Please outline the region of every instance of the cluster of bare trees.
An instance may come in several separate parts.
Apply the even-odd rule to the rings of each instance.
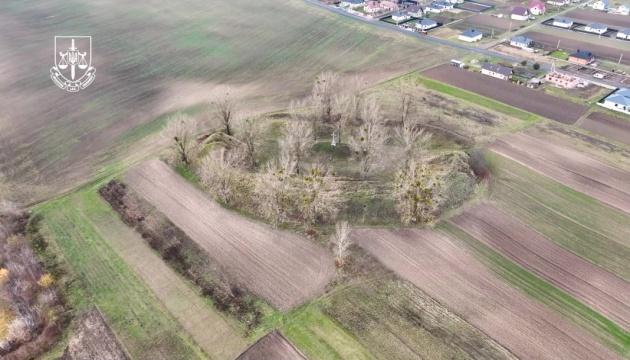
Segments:
[[[397,202],[397,206],[401,219],[404,224],[423,224],[431,222],[438,211],[441,198],[441,189],[442,185],[439,178],[431,166],[425,163],[418,164],[413,159],[407,165],[397,172],[394,182],[394,195]]]
[[[0,339],[0,358],[32,358],[47,349],[60,333],[63,321],[64,306],[62,298],[58,294],[55,284],[55,280],[51,274],[45,272],[36,255],[31,248],[27,231],[28,215],[5,203],[0,206],[0,267],[0,305],[5,316],[3,320],[8,321],[8,327]]]

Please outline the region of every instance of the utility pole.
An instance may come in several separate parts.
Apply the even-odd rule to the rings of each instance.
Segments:
[[[560,43],[561,40],[559,38],[557,45],[557,49],[559,49]]]
[[[623,57],[623,53],[621,53],[620,56],[618,63],[619,66],[621,62]]]

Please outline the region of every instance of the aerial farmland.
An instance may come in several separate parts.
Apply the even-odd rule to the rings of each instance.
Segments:
[[[285,360],[328,359],[628,359],[630,354],[630,47],[625,29],[630,28],[630,10],[623,3],[600,1],[437,0],[433,1],[302,0],[137,2],[114,0],[91,2],[51,0],[35,2],[8,0],[0,3],[0,72],[0,359],[124,360],[165,359]]]

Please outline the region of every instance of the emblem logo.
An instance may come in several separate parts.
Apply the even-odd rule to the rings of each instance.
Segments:
[[[51,78],[58,87],[69,92],[74,93],[86,88],[95,80],[95,70],[92,66],[92,40],[91,36],[55,36],[55,59],[54,66],[50,69]]]

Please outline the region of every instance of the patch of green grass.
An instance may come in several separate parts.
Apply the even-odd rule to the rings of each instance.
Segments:
[[[630,281],[630,268],[627,263],[630,256],[630,216],[604,204],[584,194],[571,189],[555,181],[537,173],[515,162],[489,151],[486,156],[495,175],[490,196],[500,206],[516,216],[560,246],[584,258],[625,279]]]
[[[623,355],[628,355],[630,351],[630,333],[623,330],[620,326],[565,292],[557,288],[548,282],[511,261],[450,223],[441,223],[439,228],[454,237],[461,240],[470,247],[479,258],[495,272],[504,279],[531,297],[545,304],[568,318],[594,335],[606,345]]]
[[[68,301],[76,312],[85,310],[95,305],[105,314],[112,328],[124,345],[135,358],[202,359],[207,358],[194,342],[185,334],[176,321],[147,287],[99,234],[86,215],[74,205],[74,201],[81,201],[87,209],[103,207],[102,201],[98,201],[98,194],[93,191],[84,191],[41,205],[35,209],[35,213],[42,216],[42,231],[51,246],[67,264],[76,280],[68,290]]]
[[[372,355],[362,346],[358,340],[324,312],[321,300],[317,300],[286,313],[282,313],[271,309],[265,314],[263,322],[252,334],[252,339],[256,339],[274,329],[278,329],[310,359],[320,359],[324,360],[333,359],[373,359]]]
[[[548,56],[559,59],[563,60],[567,60],[569,56],[569,55],[566,51],[562,50],[556,50],[549,53]]]
[[[516,118],[531,123],[538,121],[540,117],[536,115],[511,106],[483,96],[455,87],[446,84],[441,82],[430,79],[418,75],[413,78],[428,89],[440,92],[469,102],[478,105],[483,106],[487,108]]]

